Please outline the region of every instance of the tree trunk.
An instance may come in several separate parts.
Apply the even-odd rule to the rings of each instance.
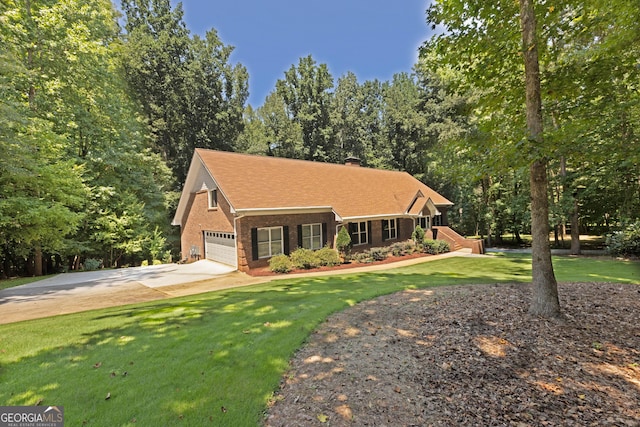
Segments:
[[[577,195],[574,199],[574,207],[571,216],[571,244],[570,255],[580,255],[581,251],[580,244],[579,216],[579,209]]]
[[[43,258],[42,249],[40,244],[36,244],[35,250],[34,253],[34,276],[42,276],[43,274]]]
[[[557,285],[552,264],[549,238],[547,163],[543,155],[537,155],[530,168],[531,204],[532,234],[532,269],[533,295],[529,309],[530,314],[546,317],[558,317],[560,313]],[[539,67],[537,45],[535,16],[532,0],[520,0],[520,15],[522,31],[524,65],[525,66],[526,100],[526,116],[528,136],[530,145],[529,151],[534,154],[541,150],[543,141],[543,125]]]

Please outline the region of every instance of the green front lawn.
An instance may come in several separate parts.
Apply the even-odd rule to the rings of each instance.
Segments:
[[[203,425],[228,426],[250,426],[259,424],[266,405],[287,367],[289,358],[304,342],[310,332],[330,314],[363,300],[404,289],[446,285],[530,281],[530,259],[525,256],[498,255],[490,258],[450,258],[382,272],[311,278],[287,278],[262,285],[129,306],[100,310],[0,326],[0,405],[64,405],[66,425],[123,426]],[[622,261],[556,257],[554,262],[558,281],[568,281],[640,283],[640,264]]]

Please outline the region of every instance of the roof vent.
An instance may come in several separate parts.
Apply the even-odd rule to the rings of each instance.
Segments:
[[[350,166],[359,166],[361,165],[361,161],[360,159],[356,157],[350,156],[345,159],[345,165]]]

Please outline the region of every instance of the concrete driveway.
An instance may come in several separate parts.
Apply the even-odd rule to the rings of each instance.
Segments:
[[[247,275],[236,271],[233,267],[207,260],[203,260],[190,264],[167,264],[151,266],[61,274],[25,285],[0,290],[0,324],[127,304],[161,299],[204,292],[255,283],[260,281]]]
[[[83,311],[189,295],[267,282],[280,277],[270,276],[255,277],[236,271],[231,267],[211,261],[204,260],[189,264],[173,264],[79,273],[62,274],[29,284],[0,291],[0,324],[15,322]],[[358,267],[347,270],[338,270],[291,274],[286,277],[310,277],[376,271],[457,256],[486,256],[472,254],[470,248],[433,256],[410,259],[393,263]]]

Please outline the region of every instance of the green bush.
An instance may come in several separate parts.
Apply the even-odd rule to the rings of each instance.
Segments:
[[[290,256],[291,263],[293,264],[294,268],[303,269],[309,269],[317,267],[319,264],[319,258],[313,250],[302,248],[298,248],[292,252]]]
[[[413,232],[411,237],[415,243],[423,242],[425,237],[425,232],[420,225],[417,225]]]
[[[87,259],[86,259],[83,266],[83,270],[86,271],[93,271],[97,270],[101,267],[102,261],[97,259],[89,258]]]
[[[326,246],[321,249],[316,251],[316,256],[318,259],[320,266],[333,266],[340,265],[341,263],[338,251],[327,246]]]
[[[339,252],[345,259],[348,258],[352,245],[351,238],[346,227],[344,226],[340,228],[340,229],[336,238],[336,248]]]
[[[402,256],[406,254],[405,249],[404,242],[398,242],[396,243],[395,243],[390,247],[391,253],[394,256]]]
[[[351,256],[351,259],[357,263],[369,263],[373,262],[373,259],[371,255],[368,251],[363,251],[365,252],[360,252],[356,253]]]
[[[631,224],[623,230],[619,231],[607,236],[606,243],[608,253],[615,256],[640,256],[640,222]]]
[[[278,273],[287,273],[293,270],[293,265],[289,257],[283,254],[279,254],[281,255],[276,255],[272,257],[269,261],[269,267],[271,271]]]
[[[436,255],[434,254],[439,254],[443,253],[450,252],[450,246],[448,242],[441,240],[425,239],[423,242],[424,247],[422,248],[425,253]]]
[[[391,253],[395,256],[401,256],[408,255],[412,254],[416,252],[416,243],[412,240],[406,240],[408,241],[394,243],[390,248]]]
[[[375,247],[377,248],[372,248],[368,250],[368,252],[373,261],[380,261],[385,260],[388,256],[390,252],[391,249],[388,247]]]

